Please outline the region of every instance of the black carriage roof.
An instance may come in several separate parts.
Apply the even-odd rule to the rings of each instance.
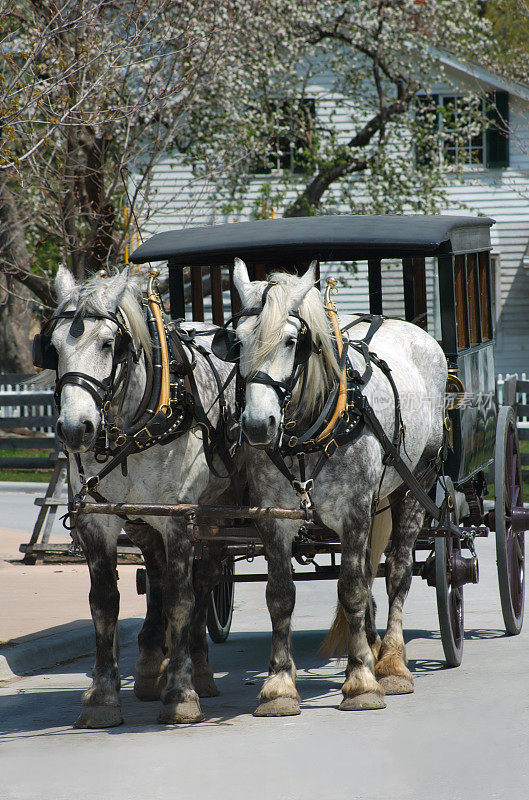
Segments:
[[[140,264],[150,261],[169,261],[171,266],[208,266],[228,264],[237,256],[249,262],[302,261],[314,259],[322,261],[429,256],[445,253],[478,250],[490,247],[490,226],[495,222],[491,218],[439,215],[379,215],[334,215],[311,217],[283,218],[174,230],[155,235],[133,252],[130,261]]]

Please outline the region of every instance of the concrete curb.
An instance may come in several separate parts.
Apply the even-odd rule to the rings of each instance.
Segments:
[[[12,680],[30,672],[45,670],[64,662],[95,652],[94,627],[90,624],[77,629],[62,632],[5,647],[0,650],[0,681]],[[143,623],[140,618],[119,620],[119,636],[121,644],[127,644],[136,638]]]
[[[0,493],[11,493],[16,492],[18,493],[35,492],[44,494],[48,486],[48,482],[0,481]]]

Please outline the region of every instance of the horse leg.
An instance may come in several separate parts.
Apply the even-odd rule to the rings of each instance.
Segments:
[[[193,581],[195,596],[195,601],[190,630],[190,651],[193,667],[193,683],[196,691],[200,697],[211,697],[218,696],[220,692],[214,681],[214,674],[209,662],[206,632],[206,622],[209,600],[211,592],[218,582],[221,574],[221,551],[217,548],[213,549],[209,547],[204,549],[201,559],[194,560]]]
[[[340,573],[338,584],[338,597],[348,622],[350,635],[348,662],[346,672],[346,679],[342,687],[343,699],[339,709],[346,710],[385,709],[384,691],[377,682],[374,675],[374,657],[366,635],[365,620],[370,598],[371,568],[366,556],[370,519],[369,508],[364,515],[358,515],[356,526],[344,529]]]
[[[160,533],[147,523],[125,524],[125,529],[129,537],[142,551],[148,578],[149,590],[145,620],[138,637],[140,655],[136,664],[136,676],[134,686],[134,693],[141,701],[152,701],[160,699],[162,689],[166,679],[167,660],[166,655],[166,626],[163,611],[163,590],[164,572],[166,568],[166,558],[164,546]]]
[[[367,640],[376,663],[377,659],[378,661],[381,644],[381,640],[376,627],[376,604],[372,592],[370,592],[369,599],[367,605],[365,619],[365,627]]]
[[[84,692],[82,700],[83,708],[74,726],[78,728],[105,728],[119,725],[123,722],[119,695],[120,685],[120,678],[117,660],[117,624],[119,609],[119,594],[117,586],[117,539],[121,526],[120,521],[114,518],[104,521],[78,518],[76,536],[83,550],[89,568],[91,584],[89,599],[92,617],[95,629],[96,647],[96,654],[92,677],[92,685]]]
[[[262,532],[268,564],[268,578],[266,590],[266,598],[272,624],[272,638],[269,674],[265,681],[258,698],[259,704],[253,715],[257,716],[284,716],[300,714],[300,697],[295,686],[296,674],[295,666],[291,653],[291,618],[295,604],[295,587],[292,575],[291,560],[292,540],[288,533],[275,529],[273,533]]]
[[[411,584],[412,577],[413,547],[424,520],[424,511],[410,492],[392,506],[393,527],[391,548],[386,559],[386,583],[389,605],[387,629],[382,642],[375,670],[379,682],[387,694],[404,694],[413,692],[414,688],[413,676],[406,666],[406,655],[402,627],[402,616],[403,606]]]
[[[192,664],[189,652],[189,633],[194,604],[194,598],[192,580],[193,546],[176,522],[168,524],[166,536],[167,568],[165,572],[164,599],[164,608],[170,640],[170,649],[166,684],[161,693],[163,707],[157,720],[163,724],[194,723],[203,719],[198,697],[192,683]]]

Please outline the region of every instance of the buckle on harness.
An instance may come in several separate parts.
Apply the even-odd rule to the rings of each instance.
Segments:
[[[136,444],[141,445],[146,444],[152,437],[152,435],[146,426],[144,428],[137,432],[134,436],[134,440]]]
[[[313,479],[310,479],[306,481],[300,481],[296,480],[292,481],[292,485],[296,492],[300,494],[308,494],[313,489],[314,485]]]
[[[334,453],[338,447],[338,445],[335,439],[333,438],[326,444],[323,450],[324,453],[327,458],[330,458]]]

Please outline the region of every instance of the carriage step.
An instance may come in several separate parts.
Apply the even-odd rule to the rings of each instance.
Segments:
[[[71,554],[71,543],[66,542],[62,543],[55,542],[55,543],[45,542],[47,543],[37,543],[32,545],[28,544],[20,544],[19,551],[27,555],[44,553],[57,554]],[[136,555],[141,556],[141,552],[139,548],[133,545],[127,546],[118,545],[117,550],[118,555]]]
[[[43,507],[44,506],[68,506],[68,498],[63,496],[64,497],[53,497],[35,498],[34,503],[37,506]]]

